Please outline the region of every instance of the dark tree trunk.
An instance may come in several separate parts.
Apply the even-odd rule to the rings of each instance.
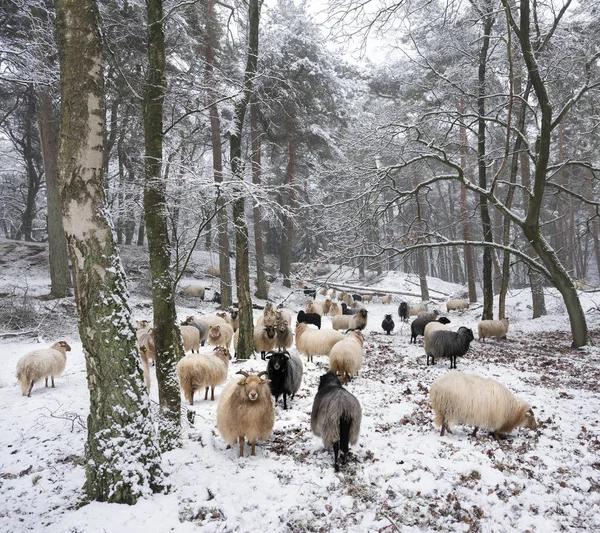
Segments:
[[[295,202],[294,182],[296,161],[296,146],[294,125],[290,124],[288,133],[289,137],[288,143],[289,159],[283,184],[287,194],[287,205],[282,206],[283,210],[282,218],[283,228],[280,253],[280,271],[283,276],[283,285],[289,288],[291,287],[291,280],[290,278],[291,272],[293,237],[293,219],[291,213],[293,213]]]

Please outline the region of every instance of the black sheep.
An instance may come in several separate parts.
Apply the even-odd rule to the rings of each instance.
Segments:
[[[416,340],[419,335],[423,337],[425,327],[428,323],[436,321],[430,317],[428,318],[418,318],[414,320],[411,324],[411,338],[410,343],[414,342],[416,345]],[[437,321],[443,324],[447,324],[451,321],[445,317],[438,317]]]
[[[404,322],[408,321],[409,317],[409,307],[407,302],[401,302],[398,309],[398,314],[401,320]]]
[[[298,312],[297,318],[297,322],[301,323],[305,323],[314,325],[321,329],[321,316],[317,313],[307,313],[302,310]]]
[[[465,355],[469,348],[470,344],[474,339],[473,331],[465,327],[460,327],[457,332],[439,330],[433,332],[428,336],[429,350],[431,352],[427,354],[427,365],[429,365],[429,359],[431,356],[432,364],[435,364],[435,357],[450,357],[450,368],[456,369],[456,357]]]
[[[267,368],[267,373],[270,381],[269,385],[272,394],[275,398],[275,403],[277,403],[279,396],[283,395],[284,410],[287,410],[287,394],[293,399],[295,394],[299,389],[302,381],[303,369],[301,358],[295,354],[292,355],[286,350],[282,352],[271,351],[265,356],[268,361]]]
[[[361,295],[359,294],[352,294],[352,297],[355,302],[358,301],[362,301],[363,299]]]
[[[316,289],[304,288],[303,291],[305,295],[310,296],[313,300],[316,299]]]
[[[382,329],[389,335],[393,330],[395,326],[395,324],[392,318],[392,314],[386,314],[384,319],[382,323]]]

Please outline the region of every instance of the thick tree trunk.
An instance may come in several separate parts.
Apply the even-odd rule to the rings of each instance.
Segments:
[[[99,15],[95,0],[57,0],[56,5],[56,22],[61,72],[61,103],[60,188],[65,228],[74,274],[74,284],[80,335],[86,360],[90,405],[87,428],[85,491],[91,500],[133,504],[141,497],[162,489],[165,483],[160,464],[160,453],[150,415],[150,402],[144,383],[127,296],[125,276],[112,236],[102,179],[103,107],[102,49],[98,25]]]
[[[179,327],[176,322],[175,288],[171,265],[171,247],[169,242],[168,227],[166,187],[161,175],[163,134],[163,107],[165,87],[165,56],[162,0],[147,0],[148,62],[148,76],[144,94],[145,177],[144,206],[152,283],[154,334],[156,350],[156,369],[160,408],[159,433],[162,449],[168,450],[181,445],[180,411],[181,407],[181,397],[176,371],[176,364],[184,353]]]
[[[58,183],[58,158],[60,138],[59,133],[60,118],[53,103],[52,97],[49,91],[44,90],[37,93],[38,101],[38,124],[40,135],[46,184],[47,210],[49,253],[49,263],[51,283],[51,295],[57,298],[66,297],[72,284],[68,260],[68,249],[63,226],[61,201]]]
[[[280,253],[280,271],[283,276],[283,285],[291,289],[291,280],[290,278],[291,272],[293,237],[293,220],[291,214],[294,208],[295,202],[294,177],[295,176],[296,146],[294,124],[290,125],[288,145],[289,155],[289,159],[283,184],[287,194],[287,205],[283,206],[283,228]]]

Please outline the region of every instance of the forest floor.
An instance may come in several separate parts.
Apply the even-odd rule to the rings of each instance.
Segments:
[[[572,350],[568,320],[557,292],[546,289],[547,316],[531,321],[529,291],[511,291],[507,307],[511,322],[507,340],[474,341],[467,355],[458,359],[458,370],[498,379],[533,407],[538,424],[536,431],[520,428],[498,440],[481,431],[471,438],[472,427],[459,426],[442,438],[434,424],[428,393],[433,380],[449,370],[447,359],[426,367],[422,339],[410,346],[410,327],[397,318],[398,297],[392,305],[368,304],[369,323],[365,333],[364,368],[346,387],[360,400],[363,416],[359,443],[352,448],[348,464],[335,474],[332,455],[310,431],[310,411],[320,375],[328,369],[326,357],[315,357],[315,363],[304,362],[304,384],[286,412],[279,403],[272,438],[257,447],[257,456],[239,458],[237,448],[228,448],[215,427],[215,412],[221,389],[216,389],[216,402],[195,401],[195,424],[186,423],[183,448],[163,454],[163,465],[172,490],[130,506],[96,503],[81,506],[87,417],[89,406],[84,357],[76,328],[73,299],[45,300],[49,285],[43,245],[17,246],[0,240],[0,323],[6,333],[29,332],[1,339],[0,400],[0,532],[48,531],[73,533],[110,532],[392,532],[453,531],[510,532],[599,531],[600,522],[600,292],[585,291],[580,294],[594,346]],[[15,377],[16,362],[26,351],[47,346],[62,337],[72,345],[64,375],[56,379],[56,389],[35,385],[30,399],[22,396]],[[135,319],[151,318],[147,273],[140,268],[139,248],[127,248],[123,253],[130,279],[131,303]],[[391,272],[377,281],[373,289],[410,290],[415,278]],[[275,282],[271,297],[296,312],[304,305],[304,294],[290,293]],[[187,283],[197,280],[216,289],[217,283],[202,274],[215,257],[198,253]],[[215,304],[188,299],[178,302],[179,319],[194,313],[215,313]],[[451,327],[468,326],[475,330],[482,310],[477,305],[463,313],[450,313]],[[230,376],[241,369],[264,370],[261,359],[231,363]],[[429,286],[449,295],[462,288],[430,277]],[[379,327],[385,313],[392,313],[397,326],[389,337]],[[367,284],[344,273],[344,280],[357,285]],[[153,372],[151,398],[157,402],[156,380]]]

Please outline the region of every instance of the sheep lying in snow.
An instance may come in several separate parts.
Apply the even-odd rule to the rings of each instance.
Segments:
[[[219,346],[214,349],[214,355],[200,355],[196,354],[184,356],[177,364],[177,372],[182,390],[186,399],[192,406],[195,391],[205,389],[205,395],[204,399],[207,400],[209,388],[211,389],[211,400],[214,401],[214,388],[219,385],[224,384],[227,378],[229,362],[231,358],[229,350],[223,346]]]
[[[214,325],[209,327],[208,344],[215,346],[223,346],[229,348],[231,344],[233,336],[233,328],[227,323]]]
[[[446,302],[447,311],[455,310],[459,310],[462,311],[469,308],[469,304],[470,303],[465,300],[461,299],[451,299]]]
[[[348,329],[355,330],[361,330],[365,328],[367,324],[367,320],[368,312],[364,309],[360,309],[359,312],[353,315],[343,315],[332,318],[332,328],[335,330],[341,330],[339,329],[348,330]]]
[[[417,337],[424,335],[424,330],[427,324],[436,320],[429,317],[427,318],[415,318],[411,324],[411,336],[410,343],[416,343]],[[449,319],[445,317],[439,317],[436,321],[442,324],[446,324],[451,323]]]
[[[205,288],[200,285],[190,285],[183,288],[181,292],[182,295],[188,297],[200,297],[201,300],[204,300],[205,292]]]
[[[345,338],[343,334],[337,331],[331,329],[319,330],[308,328],[307,324],[301,323],[296,323],[296,346],[298,351],[306,355],[308,361],[312,361],[314,355],[325,355],[329,356],[332,347],[338,342]]]
[[[22,356],[17,363],[17,371],[16,376],[21,386],[23,395],[30,397],[32,389],[35,383],[45,377],[45,386],[48,387],[48,377],[51,377],[51,386],[55,389],[54,377],[62,374],[66,365],[66,353],[72,349],[66,341],[58,341],[49,348],[34,350]]]
[[[350,331],[345,339],[335,344],[332,348],[329,357],[329,363],[330,369],[336,371],[340,376],[342,383],[346,383],[354,377],[362,367],[363,361],[363,349],[364,337],[360,331]]]
[[[274,405],[269,385],[269,380],[261,377],[267,372],[262,372],[257,375],[250,375],[243,371],[238,371],[243,377],[232,380],[225,386],[222,392],[217,409],[217,427],[225,441],[232,445],[239,441],[240,452],[238,456],[243,457],[244,442],[246,438],[251,444],[252,450],[250,455],[255,456],[255,446],[257,440],[267,440],[272,434],[274,423]]]
[[[457,332],[447,331],[433,331],[429,337],[428,344],[429,353],[427,356],[427,365],[429,365],[429,356],[432,360],[432,364],[435,364],[435,358],[440,357],[450,357],[450,368],[456,368],[456,357],[465,355],[469,348],[471,342],[474,338],[472,330],[465,327],[460,327]]]
[[[200,341],[200,334],[199,329],[193,326],[189,325],[184,325],[180,327],[180,329],[182,338],[185,351],[189,351],[199,353]]]
[[[344,465],[347,460],[349,443],[356,444],[359,436],[362,414],[362,410],[357,398],[343,387],[335,372],[331,371],[321,376],[318,390],[314,400],[311,415],[311,429],[314,434],[322,438],[324,446],[328,448],[333,444],[334,456],[334,470],[339,472],[338,455],[341,450],[341,461]]]
[[[287,350],[283,351],[270,351],[265,358],[269,361],[267,365],[267,374],[270,380],[269,386],[277,404],[279,396],[283,395],[284,410],[287,410],[287,397],[288,395],[293,399],[301,384],[303,373],[303,367],[301,359],[297,354],[291,354]]]
[[[276,343],[276,330],[275,326],[268,325],[260,328],[255,328],[253,336],[254,344],[254,351],[261,353],[261,359],[265,360],[265,353],[275,349]]]
[[[324,312],[322,305],[317,303],[312,300],[308,300],[306,303],[305,309],[306,313],[315,313],[321,315],[319,316],[323,316]]]
[[[504,318],[500,320],[484,320],[479,322],[478,327],[478,338],[479,342],[485,342],[486,338],[494,337],[498,338],[505,339],[509,326],[509,318]]]
[[[535,429],[537,426],[532,408],[525,402],[516,397],[510,390],[500,383],[492,379],[486,379],[476,375],[452,371],[441,376],[434,381],[430,389],[430,397],[435,416],[434,424],[441,426],[441,437],[447,431],[451,434],[451,426],[459,424],[474,426],[473,437],[475,437],[478,428],[493,431],[496,438],[499,433],[509,433],[515,428],[520,426]]]

